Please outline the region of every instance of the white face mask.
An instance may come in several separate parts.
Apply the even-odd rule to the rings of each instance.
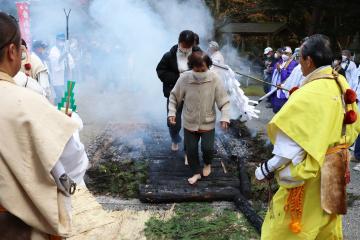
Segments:
[[[347,60],[347,56],[343,55],[342,56],[342,61],[346,61]]]
[[[198,72],[192,71],[193,73],[193,77],[198,81],[202,81],[206,79],[208,75],[208,71],[202,72]]]
[[[192,52],[192,48],[183,48],[179,47],[178,49],[180,53],[182,53],[186,55],[190,54]]]
[[[22,61],[26,60],[27,56],[26,52],[22,51],[21,58]]]
[[[289,56],[284,54],[282,56],[282,60],[285,61],[289,60]]]

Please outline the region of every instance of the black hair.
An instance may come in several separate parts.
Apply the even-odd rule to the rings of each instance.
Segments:
[[[311,36],[302,44],[301,51],[301,56],[304,60],[308,57],[310,57],[311,58],[316,68],[332,64],[333,57],[333,53],[331,47],[330,41],[328,37],[324,35],[320,34],[316,34]]]
[[[25,46],[26,50],[27,48],[27,44],[25,40],[23,39],[21,39],[21,45]]]
[[[180,43],[184,43],[187,47],[192,47],[194,44],[195,40],[195,36],[193,32],[189,30],[185,30],[180,33],[178,42]]]
[[[188,65],[190,69],[193,69],[195,67],[202,67],[204,63],[206,64],[207,68],[210,68],[212,65],[212,61],[210,57],[208,55],[201,51],[195,51],[197,52],[193,52],[188,58]]]
[[[200,41],[199,39],[199,35],[195,33],[194,34],[194,43],[195,45],[199,45]]]
[[[20,36],[20,32],[18,24],[15,18],[3,12],[0,12],[0,61],[2,61],[4,57],[5,53],[5,49],[8,45],[13,44],[15,44],[19,49],[20,45],[20,41],[21,37]]]

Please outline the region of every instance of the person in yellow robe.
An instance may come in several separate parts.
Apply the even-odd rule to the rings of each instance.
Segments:
[[[271,202],[262,227],[261,239],[266,240],[297,240],[334,240],[343,239],[342,230],[342,221],[339,212],[344,213],[343,209],[337,212],[327,209],[328,200],[325,189],[337,186],[324,186],[329,173],[323,171],[326,161],[330,161],[327,157],[335,149],[345,148],[344,153],[348,153],[346,147],[351,145],[355,140],[360,129],[360,121],[356,119],[358,111],[355,101],[347,101],[345,94],[350,87],[345,78],[333,71],[331,67],[332,55],[329,39],[323,35],[313,35],[301,46],[300,55],[300,63],[303,74],[306,78],[300,88],[292,93],[289,100],[279,112],[273,117],[268,126],[268,134],[274,146],[274,157],[259,166],[255,172],[257,180],[270,179],[274,174],[280,186]],[[341,183],[346,182],[347,174],[339,177],[329,176]],[[348,164],[348,157],[344,154],[344,167]],[[342,198],[333,198],[332,202],[336,204]],[[338,193],[342,196],[345,191],[345,187]]]

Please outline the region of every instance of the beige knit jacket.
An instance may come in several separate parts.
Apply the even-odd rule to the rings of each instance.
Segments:
[[[215,128],[216,115],[215,102],[221,113],[221,117],[220,121],[229,122],[230,106],[229,97],[221,81],[216,73],[208,70],[208,75],[206,79],[200,80],[195,79],[192,71],[182,73],[170,94],[169,101],[169,110],[168,117],[172,116],[176,116],[177,107],[184,101],[183,114],[183,120],[184,128],[190,131],[211,130]]]

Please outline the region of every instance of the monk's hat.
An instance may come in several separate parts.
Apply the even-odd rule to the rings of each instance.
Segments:
[[[216,49],[214,50],[219,50],[219,44],[218,43],[214,41],[210,41],[209,44],[209,48]]]
[[[264,49],[264,55],[267,55],[268,53],[273,51],[274,50],[270,47],[268,47]]]

